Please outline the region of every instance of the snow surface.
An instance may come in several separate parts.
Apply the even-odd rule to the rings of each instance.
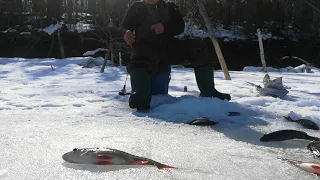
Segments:
[[[249,38],[243,31],[243,28],[239,26],[235,26],[233,25],[229,27],[225,26],[221,24],[219,24],[215,27],[213,27],[214,34],[216,38],[223,38],[224,42],[226,42],[236,40],[245,40]],[[200,38],[206,38],[210,37],[209,33],[207,32],[194,25],[189,25],[191,24],[187,23],[186,22],[184,32],[181,34],[176,36],[176,37],[181,38],[188,36]],[[263,40],[272,39],[282,39],[282,38],[275,36],[272,35],[272,33],[261,30],[261,37]],[[257,32],[254,32],[257,38],[258,40]]]
[[[93,26],[91,25],[93,24],[86,23],[83,21],[79,21],[81,22],[77,22],[76,24],[67,24],[66,22],[67,28],[68,26],[68,31],[71,32],[77,31],[79,33],[86,32],[92,30],[94,30]]]
[[[102,51],[108,51],[106,49],[102,48],[97,48],[97,49],[85,52],[83,55],[84,56],[92,56],[96,54],[97,52]]]
[[[296,67],[293,67],[291,66],[283,68],[279,68],[267,67],[267,72],[284,72],[301,73],[305,73],[303,72],[309,73],[313,73],[313,72],[310,67],[304,64],[300,65]],[[245,67],[244,67],[243,71],[248,72],[253,72],[262,71],[263,69],[263,67],[259,67],[247,66]]]
[[[43,31],[49,34],[50,35],[51,35],[62,26],[59,24],[52,24],[47,27],[43,29]]]
[[[289,114],[310,119],[320,125],[320,70],[312,69],[314,73],[269,72],[271,78],[283,77],[283,84],[291,87],[289,94],[284,98],[260,97],[253,86],[246,84],[247,81],[256,84],[261,84],[265,73],[259,72],[230,71],[231,81],[224,80],[223,71],[215,71],[215,79],[217,90],[231,94],[232,98],[231,102],[208,98],[198,98],[199,93],[192,68],[173,68],[169,95],[154,96],[152,100],[153,110],[148,114],[137,113],[128,108],[128,96],[118,96],[126,78],[125,67],[107,67],[104,73],[100,73],[100,66],[84,69],[80,65],[91,58],[47,59],[0,58],[0,150],[0,180],[41,179],[116,179],[153,179],[209,180],[216,179],[317,179],[317,178],[277,158],[284,157],[309,162],[317,162],[306,147],[309,141],[295,140],[265,143],[258,141],[263,134],[284,129],[293,129],[305,131],[310,135],[320,137],[319,131],[307,130],[295,123],[285,121],[282,116]],[[98,166],[77,166],[63,162],[62,155],[77,147],[109,147],[154,160],[178,168],[164,171],[153,167],[114,169]],[[200,116],[204,116],[221,121],[218,125],[211,127],[199,127],[182,124]],[[241,112],[242,116],[234,117],[226,116],[230,110]],[[188,86],[188,92],[183,92],[183,86]],[[130,90],[130,83],[127,83],[127,90]]]

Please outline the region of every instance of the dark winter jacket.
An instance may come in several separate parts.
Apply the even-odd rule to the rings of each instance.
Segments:
[[[134,32],[136,37],[135,43],[133,45],[145,44],[156,45],[165,45],[173,39],[177,35],[181,34],[184,30],[184,21],[177,7],[174,3],[168,2],[164,2],[163,0],[159,0],[156,5],[152,5],[148,4],[142,0],[137,2],[133,3],[128,10],[122,24],[123,28],[130,30]],[[161,23],[164,25],[164,33],[157,35],[151,28],[152,24]]]

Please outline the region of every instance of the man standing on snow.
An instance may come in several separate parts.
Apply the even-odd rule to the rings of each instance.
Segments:
[[[133,3],[129,8],[121,25],[127,30],[124,35],[124,39],[132,48],[132,56],[130,61],[127,66],[128,73],[130,74],[131,80],[132,94],[129,99],[129,106],[138,110],[149,110],[151,100],[150,83],[150,76],[160,72],[169,71],[172,65],[187,65],[193,67],[197,83],[201,97],[215,97],[230,100],[230,95],[218,92],[214,86],[213,63],[211,58],[205,53],[209,53],[204,44],[197,41],[187,41],[174,38],[174,36],[178,35],[184,32],[185,23],[176,5],[173,3],[162,0],[142,0]]]

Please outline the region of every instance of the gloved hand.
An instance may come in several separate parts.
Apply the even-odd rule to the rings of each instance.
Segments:
[[[154,30],[156,34],[162,34],[164,31],[164,25],[162,23],[159,23],[152,25],[151,28],[152,29]]]
[[[134,33],[129,30],[127,30],[124,35],[124,39],[129,45],[133,45],[132,44],[135,40],[135,35],[133,34]]]

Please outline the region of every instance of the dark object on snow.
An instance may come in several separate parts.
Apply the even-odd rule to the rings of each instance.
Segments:
[[[307,145],[307,147],[312,153],[314,158],[320,158],[320,142],[318,141],[315,141],[311,142],[311,143]]]
[[[126,79],[124,85],[122,89],[122,90],[117,94],[122,96],[129,95],[132,93],[127,93],[126,90],[126,85],[128,77],[128,73],[127,72]]]
[[[142,113],[148,113],[150,110],[150,108],[146,107],[147,108],[140,107],[142,108],[137,108],[137,112]]]
[[[219,123],[218,121],[211,120],[205,117],[201,117],[199,118],[198,118],[189,122],[188,122],[185,124],[200,126],[213,126]]]
[[[290,122],[295,122],[301,124],[303,127],[314,130],[319,130],[319,129],[318,125],[314,122],[310,120],[306,119],[302,119],[294,120],[289,116],[288,115],[283,117]]]
[[[265,134],[262,138],[261,136],[260,141],[264,142],[275,141],[284,141],[294,139],[303,139],[307,140],[316,141],[320,140],[319,138],[310,136],[306,133],[301,131],[293,130],[279,130],[281,131],[277,131],[267,134]]]
[[[187,90],[187,86],[184,86],[184,92],[185,92],[189,91]]]
[[[126,95],[130,95],[131,93],[126,92],[126,86],[125,84],[123,88],[118,94],[118,95],[125,96]]]
[[[120,91],[118,94],[119,95],[123,96],[130,95],[132,93],[128,93]]]
[[[155,166],[159,169],[170,168],[175,168],[164,164],[162,164],[153,160],[142,157],[137,156],[118,150],[105,147],[103,148],[76,148],[69,152],[65,153],[62,157],[64,160],[70,163],[82,164],[101,165],[110,166],[114,165],[123,166],[141,166],[148,165]]]
[[[242,114],[239,112],[228,112],[228,116],[240,116]]]

